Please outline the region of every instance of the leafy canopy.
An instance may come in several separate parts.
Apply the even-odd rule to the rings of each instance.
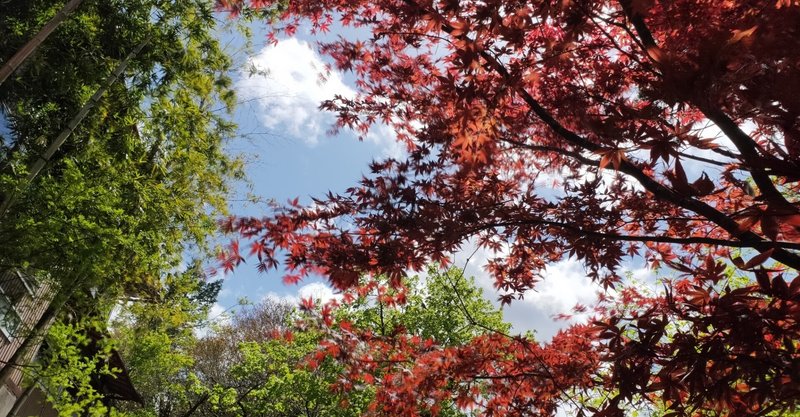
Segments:
[[[616,416],[632,398],[660,398],[675,414],[711,413],[737,415],[763,414],[794,406],[800,398],[796,343],[800,338],[800,252],[800,212],[797,199],[800,167],[800,72],[800,38],[796,33],[800,10],[793,1],[602,1],[300,0],[291,2],[275,32],[293,33],[301,24],[323,33],[334,25],[361,28],[318,46],[341,69],[356,75],[360,96],[327,100],[321,107],[338,115],[338,127],[364,132],[378,122],[392,126],[408,151],[403,158],[374,161],[370,174],[349,190],[320,199],[313,207],[272,207],[264,217],[231,219],[222,226],[254,241],[251,248],[263,268],[285,266],[289,281],[320,273],[341,289],[358,286],[360,274],[387,274],[397,287],[406,268],[421,269],[428,261],[443,262],[469,240],[498,253],[487,265],[506,303],[538,285],[546,264],[572,257],[582,262],[592,280],[636,299],[640,310],[628,317],[603,307],[595,325],[572,327],[544,346],[502,337],[475,339],[470,353],[427,350],[424,344],[407,343],[405,350],[417,365],[380,382],[382,403],[395,412],[410,415],[448,393],[433,380],[450,380],[467,387],[476,379],[492,381],[471,399],[489,415],[553,414],[559,404],[571,401],[567,388],[607,387],[610,393],[602,405],[582,411]],[[624,283],[619,271],[625,256],[642,257],[652,267],[672,267],[679,276],[659,296],[642,297]],[[751,273],[759,284],[735,290],[719,284],[728,265]],[[271,1],[219,0],[222,7],[269,6]],[[243,259],[233,244],[222,262],[230,269]],[[666,326],[675,320],[687,323],[674,338],[663,338]]]
[[[36,301],[51,304],[47,312],[57,319],[50,335],[52,355],[63,355],[65,360],[43,360],[44,368],[36,372],[62,414],[71,415],[79,409],[96,414],[106,412],[108,400],[89,383],[98,376],[96,364],[108,359],[110,348],[82,357],[87,331],[99,332],[100,343],[111,346],[104,328],[107,316],[122,297],[141,327],[128,329],[127,337],[142,336],[139,350],[130,349],[139,373],[149,366],[172,365],[171,371],[187,360],[183,351],[192,339],[190,325],[204,309],[201,298],[214,298],[219,288],[210,283],[197,295],[204,278],[192,267],[187,276],[176,276],[187,256],[207,254],[216,232],[215,219],[226,212],[229,183],[241,176],[241,163],[223,150],[236,129],[229,119],[235,97],[229,73],[234,62],[215,36],[220,28],[211,0],[172,1],[166,0],[99,1],[85,0],[0,87],[0,143],[0,203],[14,202],[0,214],[0,270],[17,269],[49,280],[51,298]],[[0,61],[11,57],[59,9],[64,2],[7,0],[0,9]],[[72,132],[32,182],[26,177],[60,132]],[[71,121],[93,98],[98,98],[96,105],[73,125]],[[175,382],[166,375],[153,385]],[[49,318],[35,331],[45,334]],[[109,76],[127,63],[118,79]],[[38,337],[27,337],[32,347],[38,346]],[[154,358],[142,359],[149,347]],[[143,392],[152,393],[154,386],[143,386]]]
[[[225,143],[235,133],[228,114],[235,97],[228,74],[233,62],[213,35],[216,24],[211,1],[134,0],[136,1],[85,1],[0,88],[3,115],[10,129],[0,153],[0,199],[15,201],[0,220],[0,265],[4,268],[26,268],[35,273],[48,274],[61,284],[103,288],[108,294],[135,293],[157,286],[162,274],[175,268],[187,252],[201,253],[208,248],[208,237],[215,233],[214,219],[227,210],[225,199],[230,181],[240,175],[240,163],[222,150]],[[11,56],[57,8],[51,1],[5,1],[0,26],[0,57]],[[43,172],[31,182],[25,180],[29,169],[84,104],[101,87],[126,56],[144,43],[144,48],[130,60],[122,78],[112,83],[95,107],[79,123]]]

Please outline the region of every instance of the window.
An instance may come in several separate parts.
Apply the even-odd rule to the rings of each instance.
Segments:
[[[26,296],[33,296],[35,288],[31,285],[32,281],[27,279],[20,272],[13,270],[8,270],[0,273],[0,332],[9,340],[17,331],[21,323],[21,319],[17,310],[20,302]]]
[[[33,296],[35,291],[34,281],[19,272],[15,270],[8,270],[0,273],[0,291],[10,300],[13,305],[17,305],[24,296],[27,295]]]
[[[0,294],[0,332],[10,341],[12,336],[18,329],[21,323],[21,320],[13,304],[9,298],[3,294]]]

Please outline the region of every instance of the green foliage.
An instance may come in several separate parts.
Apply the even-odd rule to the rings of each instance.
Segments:
[[[77,317],[71,321],[59,320],[51,327],[39,361],[30,374],[49,395],[48,399],[62,415],[69,416],[83,410],[91,415],[106,415],[151,416],[171,410],[186,410],[195,397],[192,393],[198,382],[190,373],[195,363],[193,353],[197,339],[194,332],[206,323],[209,308],[214,302],[220,287],[220,281],[207,282],[198,262],[183,272],[168,274],[163,278],[158,292],[110,304],[98,299],[93,314]],[[128,401],[110,401],[100,389],[98,384],[102,376],[118,378],[126,376],[143,399],[145,407]],[[123,375],[122,369],[109,368],[108,363],[113,351],[123,358],[127,373]],[[113,307],[114,313],[110,323],[98,317],[107,317]],[[87,307],[80,310],[86,314]]]
[[[150,303],[143,302],[127,303],[113,322],[115,345],[126,360],[131,378],[145,400],[145,407],[117,404],[118,408],[131,416],[216,416],[313,416],[356,417],[366,413],[374,397],[374,388],[366,384],[358,390],[345,393],[332,389],[341,380],[345,367],[337,358],[316,356],[328,333],[288,304],[268,299],[235,313],[230,321],[198,340],[194,331],[201,324],[215,295],[215,283],[205,283],[190,271],[184,274],[175,274],[165,281],[165,290]],[[507,331],[510,325],[502,321],[501,313],[482,297],[481,290],[458,270],[440,272],[432,268],[427,278],[412,278],[408,302],[401,309],[387,309],[364,296],[356,305],[336,312],[337,317],[378,333],[396,326],[402,326],[411,332],[449,346],[464,344],[477,335],[490,331]],[[463,415],[453,407],[444,406],[443,416]],[[307,359],[316,358],[312,367]]]
[[[241,177],[241,164],[224,153],[225,142],[236,132],[228,114],[235,100],[229,73],[232,62],[213,35],[216,24],[211,0],[175,1],[153,0],[101,1],[86,0],[0,89],[0,100],[12,132],[0,154],[0,199],[15,197],[14,204],[0,222],[0,267],[28,267],[72,282],[79,266],[90,264],[90,271],[80,274],[84,288],[101,287],[108,296],[145,291],[148,286],[157,286],[161,275],[179,265],[187,250],[202,254],[209,250],[209,238],[216,230],[215,219],[225,214],[229,181]],[[29,184],[25,179],[27,170],[87,99],[99,88],[121,59],[143,41],[149,41],[144,50],[132,60],[122,80],[112,85],[96,108],[85,118],[53,158],[45,172]],[[53,12],[52,2],[4,1],[0,30],[0,57],[10,56]]]
[[[7,122],[11,133],[0,139],[0,202],[14,201],[7,213],[0,215],[0,269],[21,268],[50,279],[53,290],[62,298],[67,295],[71,318],[61,316],[51,336],[54,342],[51,352],[61,352],[70,359],[43,362],[44,386],[59,395],[54,398],[66,415],[79,409],[91,412],[99,399],[89,384],[91,363],[97,363],[108,349],[94,357],[79,357],[84,341],[77,336],[90,327],[104,333],[93,317],[106,317],[119,298],[124,300],[122,312],[114,324],[118,345],[131,369],[131,376],[145,397],[170,393],[164,404],[183,404],[192,399],[184,393],[193,359],[194,329],[200,326],[219,290],[219,283],[204,283],[195,264],[185,274],[176,274],[187,254],[205,258],[212,249],[217,218],[227,213],[226,199],[230,183],[242,177],[242,163],[224,152],[226,142],[236,134],[229,115],[236,100],[229,75],[233,62],[214,35],[219,27],[212,0],[85,0],[0,88],[0,123]],[[0,0],[0,63],[15,53],[63,4],[49,0]],[[145,41],[145,48],[131,59],[121,79],[113,84],[32,182],[25,178],[32,165],[87,101],[102,86],[121,61]],[[74,387],[58,392],[58,386]]]
[[[397,326],[402,327],[412,334],[431,339],[444,346],[456,346],[466,343],[477,335],[493,331],[508,333],[511,325],[503,321],[502,314],[484,297],[481,289],[477,287],[472,277],[465,277],[460,269],[452,268],[441,272],[433,265],[428,270],[426,277],[415,276],[408,279],[405,284],[409,290],[406,304],[397,308],[386,308],[374,298],[362,297],[353,304],[342,308],[341,314],[359,327],[373,329],[380,334],[386,335],[392,333]],[[386,288],[389,293],[396,291]]]
[[[150,297],[127,302],[118,308],[118,312],[110,324],[113,339],[127,365],[131,382],[144,399],[146,407],[173,408],[185,407],[191,399],[187,372],[194,364],[192,353],[196,342],[195,331],[205,324],[209,309],[215,300],[220,288],[220,281],[206,282],[199,264],[195,264],[184,272],[169,274],[162,280],[161,290]],[[116,406],[132,415],[148,415],[145,409],[126,403],[120,403]]]
[[[98,416],[119,415],[116,411],[106,405],[102,394],[98,392],[92,384],[102,375],[113,375],[120,371],[109,366],[107,360],[114,345],[103,338],[95,338],[90,335],[101,333],[105,323],[95,320],[85,320],[79,323],[73,324],[58,322],[51,326],[47,339],[47,345],[40,353],[39,368],[36,372],[40,386],[45,388],[48,401],[62,417],[70,417],[75,415]]]
[[[274,339],[257,342],[252,341],[240,343],[237,348],[241,360],[230,368],[228,385],[215,385],[211,391],[209,402],[210,408],[224,415],[239,416],[255,415],[266,416],[311,416],[318,415],[352,417],[360,415],[369,400],[369,390],[362,391],[359,396],[347,396],[349,406],[345,406],[344,397],[330,390],[330,386],[339,377],[341,369],[332,361],[327,361],[312,370],[303,365],[304,358],[315,350],[321,335],[311,332],[295,334],[291,341],[283,339]]]
[[[341,380],[345,366],[333,357],[318,357],[320,343],[324,341],[327,333],[284,304],[267,300],[262,303],[237,314],[231,323],[198,342],[195,354],[196,363],[193,371],[197,377],[193,391],[198,398],[207,398],[195,415],[234,416],[315,416],[319,415],[349,417],[364,415],[374,397],[374,388],[366,384],[358,390],[345,393],[332,389]],[[408,281],[409,291],[406,304],[399,308],[387,308],[370,297],[363,297],[353,304],[336,311],[335,317],[378,334],[389,334],[398,327],[403,327],[411,334],[433,339],[444,346],[458,346],[481,334],[494,331],[508,332],[510,325],[502,321],[501,313],[486,300],[471,278],[465,278],[457,268],[442,272],[432,267],[427,278],[415,277]],[[443,404],[441,415],[463,415],[454,408]],[[292,331],[294,320],[304,323],[298,331]],[[314,357],[313,366],[307,360]]]
[[[211,334],[199,340],[194,350],[195,365],[192,369],[191,387],[197,406],[194,415],[235,416],[255,415],[266,416],[309,416],[313,415],[356,416],[352,408],[341,407],[342,397],[330,391],[330,385],[340,376],[340,368],[331,360],[313,370],[304,365],[305,357],[314,352],[323,334],[314,330],[289,334],[292,320],[297,318],[292,306],[279,302],[267,300],[235,314],[230,324],[221,326]]]

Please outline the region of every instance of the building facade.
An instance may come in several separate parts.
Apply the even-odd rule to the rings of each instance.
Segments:
[[[0,388],[0,416],[7,416],[19,398],[23,396],[24,390],[22,386],[24,369],[31,362],[41,342],[37,340],[22,358],[21,363],[9,364],[9,360],[21,346],[24,340],[32,336],[33,325],[38,322],[49,306],[51,295],[47,287],[36,280],[16,270],[7,270],[0,272],[0,367],[13,366],[13,371]],[[44,413],[39,415],[49,415],[43,406],[40,411]]]

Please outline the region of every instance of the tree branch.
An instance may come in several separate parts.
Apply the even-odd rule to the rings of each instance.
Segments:
[[[708,104],[698,103],[696,99],[688,100],[693,104],[728,137],[741,154],[741,158],[747,164],[754,181],[767,200],[785,207],[793,207],[780,192],[761,166],[765,165],[766,160],[773,159],[772,157],[764,157],[760,154],[757,142],[742,130],[722,109]],[[631,6],[631,0],[618,0],[626,16],[631,21],[648,55],[650,50],[660,48],[641,14],[635,12]]]
[[[651,242],[681,244],[703,244],[743,248],[753,247],[751,243],[741,241],[697,236],[691,237],[675,237],[655,235],[624,235],[583,229],[572,224],[541,219],[530,219],[528,220],[501,222],[496,222],[484,225],[479,228],[484,229],[492,227],[522,226],[527,225],[544,225],[568,230],[584,236],[596,238],[620,241],[641,242]],[[775,247],[796,250],[800,250],[800,243],[780,241],[770,242]]]
[[[698,214],[721,227],[733,236],[738,237],[742,243],[746,243],[745,247],[751,247],[763,252],[774,248],[774,243],[750,231],[741,231],[737,222],[733,219],[704,202],[678,192],[661,184],[628,160],[624,160],[614,169],[629,175],[634,178],[648,191],[658,199],[670,202],[680,207]],[[479,49],[480,56],[487,62],[488,66],[495,71],[513,87],[537,118],[550,128],[554,133],[573,145],[590,152],[597,152],[601,150],[601,146],[565,127],[523,87],[514,84],[513,78],[504,65],[487,52]],[[800,256],[779,247],[773,251],[772,258],[792,268],[800,269]],[[441,29],[447,33],[453,33],[453,28],[443,22]],[[421,8],[414,0],[403,0],[407,4]],[[472,42],[463,34],[461,41]],[[774,185],[767,177],[768,183]]]
[[[599,161],[586,157],[576,152],[567,150],[552,146],[527,144],[513,139],[504,138],[503,141],[529,150],[543,152],[550,152],[554,153],[575,159],[585,165],[599,167]]]
[[[707,163],[713,165],[722,167],[726,167],[731,164],[726,162],[698,156],[690,154],[683,152],[678,152],[678,155],[685,158],[695,160],[701,162]]]

